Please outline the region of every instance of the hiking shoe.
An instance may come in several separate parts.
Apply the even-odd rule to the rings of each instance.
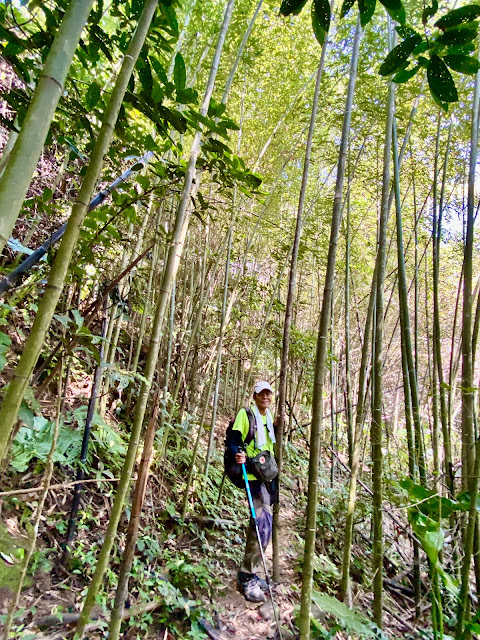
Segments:
[[[259,578],[254,574],[250,574],[243,572],[238,572],[237,581],[238,590],[244,595],[245,599],[251,602],[257,603],[266,601],[266,597],[261,588],[258,582]]]
[[[254,603],[258,603],[266,601],[266,597],[259,584],[255,578],[251,578],[244,586],[244,591],[243,591],[245,599],[249,601]]]
[[[268,593],[269,590],[267,582],[259,577],[258,575],[254,574],[254,578],[257,582],[261,589],[264,593]]]

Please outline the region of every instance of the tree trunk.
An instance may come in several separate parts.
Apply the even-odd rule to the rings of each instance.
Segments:
[[[311,114],[303,167],[303,172],[297,213],[295,233],[292,250],[284,324],[283,339],[280,367],[280,374],[278,388],[276,449],[276,457],[278,468],[277,481],[280,485],[283,465],[284,418],[286,394],[286,381],[290,341],[290,336],[296,281],[298,255],[303,223],[303,212],[310,168],[310,160],[322,78],[328,41],[327,37],[322,47],[321,55],[317,73]],[[273,522],[273,535],[272,539],[273,553],[273,578],[277,583],[280,579],[279,558],[279,530],[280,504],[278,500],[274,503]]]
[[[61,24],[54,39],[32,97],[20,132],[14,146],[0,183],[0,254],[9,238],[21,209],[45,142],[58,102],[64,91],[64,86],[71,63],[93,4],[93,0],[73,0],[68,6]]]
[[[160,342],[167,306],[182,254],[190,217],[190,196],[196,172],[196,163],[200,148],[201,132],[197,131],[193,140],[182,193],[177,211],[174,229],[162,280],[153,326],[149,352],[144,373],[145,381],[142,385],[136,406],[132,427],[131,436],[107,531],[94,574],[85,601],[81,616],[76,629],[77,640],[82,638],[99,589],[102,584],[124,503],[134,465],[150,389],[156,368]],[[206,116],[213,91],[221,54],[233,10],[235,0],[229,0],[225,10],[223,23],[219,36],[200,112],[202,116]]]
[[[205,477],[208,477],[209,466],[214,444],[214,438],[216,422],[218,398],[219,393],[220,379],[222,360],[222,353],[223,343],[226,327],[226,312],[228,293],[230,266],[230,260],[232,244],[233,230],[233,222],[229,232],[229,237],[225,270],[223,299],[222,306],[222,315],[220,325],[220,330],[217,348],[217,356],[215,382],[212,412],[211,426],[204,470]]]
[[[103,123],[94,148],[79,194],[72,210],[62,242],[50,271],[50,275],[29,336],[25,344],[24,349],[0,408],[0,418],[2,425],[0,433],[0,460],[4,460],[12,431],[17,419],[18,412],[35,365],[39,356],[57,304],[83,221],[88,210],[89,203],[103,165],[104,157],[108,150],[112,139],[114,128],[133,69],[148,32],[157,4],[157,0],[147,0],[134,35],[126,53],[103,119]]]
[[[335,272],[336,252],[341,221],[343,187],[355,85],[361,32],[360,21],[358,17],[350,65],[350,72],[343,123],[334,198],[327,265],[318,336],[315,367],[310,445],[308,497],[306,519],[305,546],[299,627],[301,640],[310,640],[310,614],[315,548],[318,483],[318,475],[323,417],[323,405],[325,366],[328,333]]]
[[[139,465],[138,476],[132,501],[131,513],[125,543],[125,547],[119,571],[117,588],[111,615],[108,634],[109,640],[118,640],[124,609],[124,604],[128,594],[129,577],[134,557],[140,522],[149,474],[157,423],[157,417],[161,391],[157,391],[153,401],[152,414],[148,424],[145,436],[142,457]]]
[[[464,273],[462,331],[462,489],[470,492],[470,508],[467,529],[464,540],[464,554],[457,617],[456,640],[469,640],[472,633],[464,628],[465,622],[470,621],[471,605],[469,597],[471,560],[474,539],[480,466],[480,437],[475,444],[474,425],[474,376],[472,352],[472,313],[473,253],[475,210],[475,179],[478,145],[478,114],[480,98],[480,73],[476,74],[472,113],[467,204],[467,217],[463,267]]]
[[[392,139],[392,127],[394,115],[394,86],[391,81],[388,90],[385,141],[384,147],[382,189],[376,267],[376,293],[373,372],[371,439],[372,457],[373,522],[373,541],[372,570],[374,575],[373,582],[373,613],[376,624],[382,628],[383,606],[383,511],[382,507],[383,497],[383,463],[382,446],[383,424],[383,348],[384,326],[384,298],[385,276],[387,246],[388,202],[390,187],[390,170]]]
[[[88,450],[93,419],[95,413],[97,400],[101,390],[103,374],[105,363],[105,357],[106,341],[105,341],[107,321],[107,298],[104,303],[101,337],[103,338],[101,342],[99,363],[96,365],[92,387],[86,416],[82,443],[76,478],[76,483],[73,492],[73,496],[70,514],[62,559],[63,564],[67,561],[70,551],[70,546],[73,541],[75,536],[77,519],[81,498],[82,486],[80,483],[84,478],[84,471],[87,460]]]

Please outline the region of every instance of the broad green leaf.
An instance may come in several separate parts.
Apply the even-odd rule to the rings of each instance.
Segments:
[[[331,14],[331,9],[330,5],[329,0],[313,0],[312,6],[312,10],[316,17],[319,24],[324,31],[324,32],[328,32],[330,24]]]
[[[367,620],[353,609],[350,608],[336,598],[313,590],[312,597],[312,601],[321,609],[326,613],[335,617],[342,626],[351,633],[365,637],[375,637],[375,633],[367,625]]]
[[[162,13],[165,17],[170,28],[171,32],[174,37],[177,37],[179,33],[178,23],[175,11],[171,5],[172,3],[164,2],[160,4],[160,9]]]
[[[84,319],[81,315],[77,309],[73,309],[72,312],[77,328],[77,329],[81,329],[84,323]]]
[[[160,116],[166,120],[180,133],[185,133],[187,130],[187,124],[185,119],[179,112],[167,108],[162,105],[157,105],[156,110]]]
[[[447,54],[458,55],[469,55],[474,52],[476,48],[474,43],[468,43],[463,45],[452,45],[447,48]],[[450,389],[450,387],[446,386]]]
[[[450,54],[443,57],[444,62],[453,70],[464,74],[476,74],[480,68],[480,64],[479,60],[473,57],[465,55],[460,55]]]
[[[298,15],[302,10],[306,4],[308,0],[283,0],[280,7],[280,14],[286,16],[291,14]]]
[[[421,41],[415,48],[413,52],[413,56],[417,56],[428,51],[428,45],[427,41]],[[426,59],[427,61],[428,63],[428,59]]]
[[[399,36],[403,39],[404,39],[408,37],[416,35],[417,33],[413,28],[407,25],[397,25],[395,28]]]
[[[153,78],[149,61],[147,57],[146,57],[138,62],[138,75],[143,89],[147,100],[151,95],[153,88]]]
[[[167,75],[162,65],[156,58],[152,57],[150,57],[150,62],[153,69],[159,80],[165,85],[171,84],[168,81]]]
[[[447,31],[439,36],[436,40],[436,42],[441,44],[448,45],[460,45],[465,44],[471,42],[476,39],[477,33],[477,28],[464,28],[460,27],[460,28],[452,30]]]
[[[94,81],[90,86],[85,96],[85,106],[88,111],[92,110],[100,100],[101,90],[100,86]]]
[[[358,0],[358,3],[360,15],[360,20],[362,27],[365,27],[370,21],[374,13],[376,5],[376,0]]]
[[[449,574],[445,571],[442,565],[438,561],[436,565],[436,570],[440,576],[445,587],[453,597],[458,598],[459,590],[457,581]],[[446,636],[443,637],[446,638]]]
[[[435,24],[438,29],[444,30],[461,24],[470,22],[477,19],[480,15],[480,6],[476,4],[472,4],[456,9],[452,10],[438,20]]]
[[[218,118],[224,114],[226,110],[226,104],[222,103],[223,102],[218,103],[213,99],[212,99],[208,108],[207,115],[210,118]]]
[[[54,318],[61,324],[66,328],[67,328],[70,323],[70,319],[67,315],[61,314],[54,314]]]
[[[184,59],[180,53],[177,54],[175,58],[174,69],[174,83],[177,90],[181,90],[185,89],[186,81],[186,71]]]
[[[386,9],[395,10],[397,11],[403,7],[401,0],[380,0],[381,3]]]
[[[164,97],[164,93],[160,86],[160,85],[157,81],[153,81],[153,85],[151,93],[151,97],[154,103],[161,103]]]
[[[6,354],[8,353],[9,348],[11,344],[11,339],[7,335],[0,331],[0,373],[5,366],[7,362]]]
[[[453,78],[444,61],[436,55],[433,55],[429,63],[427,70],[427,76],[429,87],[433,95],[439,99],[442,103],[447,103],[456,102],[458,99],[458,95]]]
[[[198,104],[198,95],[197,91],[191,88],[186,88],[181,90],[177,90],[176,93],[177,102],[181,104]]]
[[[381,3],[385,8],[392,19],[399,23],[403,25],[406,20],[406,16],[404,7],[401,0],[380,0]]]
[[[320,45],[324,44],[326,32],[325,31],[319,22],[315,10],[314,5],[312,2],[311,11],[312,28],[316,38]]]
[[[342,18],[346,16],[354,5],[356,0],[344,0],[342,6],[340,14],[341,19]]]
[[[403,69],[398,72],[392,79],[394,83],[398,84],[406,82],[409,80],[421,69],[421,65],[417,65],[409,69]]]
[[[442,550],[445,536],[444,532],[439,523],[439,522],[417,511],[410,513],[410,521],[413,529],[430,561],[435,565],[437,564],[439,552]]]
[[[384,61],[381,65],[379,71],[380,75],[386,76],[396,72],[406,63],[410,55],[418,44],[421,42],[421,36],[417,34],[407,38],[403,42],[398,45],[389,53]]]

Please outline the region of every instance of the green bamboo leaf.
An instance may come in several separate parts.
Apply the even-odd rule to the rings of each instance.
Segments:
[[[380,0],[381,4],[388,10],[392,10],[396,11],[400,10],[403,6],[401,0]]]
[[[331,9],[330,5],[329,0],[313,0],[312,6],[312,10],[316,17],[320,25],[325,32],[328,32],[330,24],[331,13]]]
[[[466,55],[460,55],[450,54],[443,57],[444,62],[453,70],[464,74],[470,74],[474,75],[479,71],[480,67],[480,62],[476,58]]]
[[[280,14],[286,16],[291,14],[296,15],[300,14],[300,13],[306,4],[308,0],[283,0],[280,7]]]
[[[474,52],[476,48],[474,43],[468,43],[464,45],[453,45],[447,48],[446,54],[450,55],[469,55]]]
[[[376,0],[358,0],[359,9],[360,15],[360,19],[362,27],[365,27],[370,21],[374,13],[376,5]]]
[[[429,63],[427,70],[427,76],[429,87],[433,96],[437,97],[442,103],[447,103],[456,102],[458,99],[458,95],[453,78],[444,61],[436,55],[433,55]]]
[[[435,24],[437,28],[444,30],[461,24],[470,22],[477,19],[480,15],[480,6],[476,4],[472,4],[451,11],[439,19]]]
[[[425,53],[429,50],[428,43],[425,41],[421,41],[415,48],[413,52],[414,56],[418,56],[420,54]]]
[[[180,112],[166,108],[162,104],[155,107],[160,116],[170,123],[179,133],[185,133],[187,130],[187,124],[186,120]]]
[[[471,28],[464,28],[460,27],[457,29],[447,31],[439,36],[436,40],[436,42],[441,44],[448,45],[460,45],[472,42],[476,38],[477,34],[477,27]]]
[[[175,58],[174,69],[174,83],[177,90],[181,90],[185,89],[186,83],[186,71],[184,59],[180,53],[177,53]]]
[[[381,3],[385,8],[392,19],[399,23],[403,25],[406,21],[406,16],[404,7],[401,0],[380,0]]]
[[[312,29],[316,38],[320,45],[324,44],[326,32],[320,23],[317,16],[315,9],[314,3],[312,3],[311,10]]]
[[[157,77],[161,82],[165,85],[169,84],[168,78],[164,68],[158,59],[150,56],[150,62]]]
[[[174,37],[178,37],[179,32],[178,23],[176,16],[176,13],[170,2],[170,4],[165,2],[160,4],[160,10],[164,16],[170,28],[171,32]]]
[[[400,37],[404,39],[408,37],[416,35],[417,33],[413,28],[407,25],[396,25],[395,29]]]
[[[100,99],[101,93],[101,89],[99,85],[94,81],[90,86],[85,96],[85,106],[88,111],[90,111],[96,106]]]
[[[406,82],[409,80],[421,69],[421,65],[417,65],[409,69],[403,69],[398,72],[392,79],[394,83],[398,84]]]
[[[344,0],[343,3],[340,14],[341,19],[342,18],[346,16],[354,5],[356,1],[357,0]]]
[[[392,50],[381,65],[379,71],[380,75],[386,76],[396,72],[406,63],[410,55],[418,44],[420,43],[422,39],[420,35],[416,34],[406,39]]]
[[[198,104],[198,95],[197,91],[191,88],[184,88],[186,89],[176,91],[176,95],[177,101],[181,104]]]

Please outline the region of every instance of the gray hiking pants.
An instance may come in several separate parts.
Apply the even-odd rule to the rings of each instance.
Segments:
[[[273,497],[271,493],[263,483],[256,481],[250,484],[256,517],[263,549],[265,550],[270,540],[272,531],[272,511]],[[244,558],[240,567],[240,571],[251,574],[255,574],[261,565],[261,554],[256,532],[252,520],[250,520],[246,541],[245,552]]]

